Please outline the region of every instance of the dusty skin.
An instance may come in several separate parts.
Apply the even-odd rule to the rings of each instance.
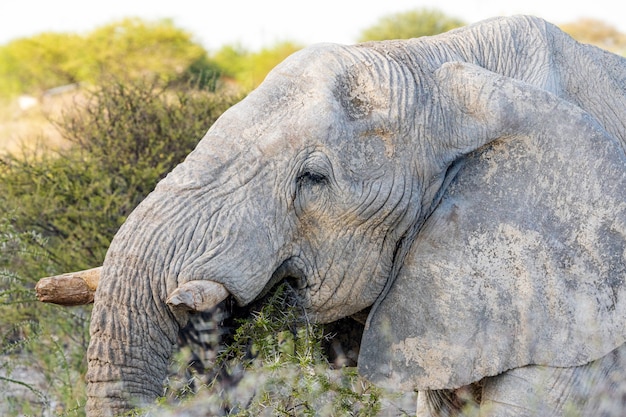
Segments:
[[[531,17],[495,18],[435,37],[347,46],[324,44],[299,51],[273,70],[261,86],[219,119],[185,161],[169,174],[129,217],[113,240],[100,273],[91,323],[87,412],[90,417],[111,416],[158,397],[178,330],[186,323],[190,310],[206,308],[228,296],[245,306],[285,277],[294,280],[310,317],[326,323],[371,307],[361,345],[358,371],[375,383],[398,390],[418,390],[418,415],[568,416],[621,416],[626,385],[624,354],[626,334],[626,61],[622,57],[576,42],[550,23]]]

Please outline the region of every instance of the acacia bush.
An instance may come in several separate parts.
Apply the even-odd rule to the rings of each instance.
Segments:
[[[45,239],[37,232],[18,232],[14,225],[16,213],[5,213],[0,220],[0,318],[0,387],[0,414],[8,416],[45,415],[82,416],[85,393],[85,388],[82,376],[86,370],[84,355],[88,340],[88,316],[89,308],[61,309],[39,303],[35,299],[32,289],[32,277],[16,273],[14,269],[51,271],[55,268],[40,247],[45,247]]]
[[[439,10],[425,8],[387,15],[380,18],[377,23],[363,30],[359,38],[359,42],[372,41],[379,41],[393,39],[407,39],[440,34],[465,25],[462,20],[448,16]]]
[[[223,47],[211,56],[212,61],[220,68],[220,74],[223,79],[233,81],[241,88],[245,91],[249,91],[258,86],[273,68],[289,56],[294,53],[303,48],[303,46],[296,43],[286,41],[277,43],[270,47],[266,47],[254,52],[235,45],[227,45]]]
[[[187,349],[182,349],[177,356],[166,393],[152,413],[162,416],[184,415],[190,417],[226,415],[239,417],[280,416],[350,416],[405,415],[400,396],[386,393],[360,378],[354,366],[345,366],[347,358],[332,351],[336,343],[342,343],[341,351],[347,352],[351,347],[358,347],[363,326],[349,318],[329,325],[311,323],[299,302],[297,293],[286,283],[282,283],[265,297],[244,309],[227,303],[212,313],[203,317],[192,316],[190,325],[198,327],[198,321],[209,320],[209,325],[204,327],[207,337],[198,337],[187,346],[198,345],[198,338],[206,341],[203,348],[210,357],[199,358]],[[410,399],[409,409],[414,408],[414,400]],[[203,362],[199,370],[197,362]],[[144,410],[134,415],[142,415]]]
[[[59,270],[83,269],[101,264],[111,239],[128,214],[153,189],[157,182],[176,166],[190,152],[221,113],[240,98],[194,91],[171,91],[154,83],[139,82],[127,83],[112,81],[92,92],[88,92],[85,103],[78,108],[66,113],[56,124],[64,139],[72,145],[67,149],[53,153],[49,151],[36,154],[4,157],[0,160],[0,203],[9,211],[17,213],[15,224],[18,231],[35,231],[47,239],[47,245],[43,248]]]

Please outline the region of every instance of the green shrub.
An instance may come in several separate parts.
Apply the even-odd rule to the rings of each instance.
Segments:
[[[157,182],[176,166],[195,146],[218,116],[239,98],[194,91],[173,92],[153,83],[138,82],[131,84],[112,81],[87,95],[83,107],[65,114],[56,124],[63,137],[74,146],[54,154],[50,152],[27,156],[9,156],[0,160],[0,204],[10,211],[21,213],[15,218],[17,231],[36,231],[47,239],[48,245],[43,248],[60,271],[83,269],[101,264],[112,237],[130,212],[153,189]]]
[[[290,55],[301,49],[301,45],[291,42],[281,42],[269,47],[264,48],[256,52],[252,52],[238,46],[230,45],[224,46],[211,57],[212,61],[220,68],[220,73],[223,78],[236,81],[237,85],[246,91],[249,91],[258,86],[272,69]]]
[[[47,412],[61,412],[68,416],[83,416],[82,399],[85,395],[82,377],[85,371],[84,354],[88,339],[88,308],[64,310],[44,305],[36,301],[32,289],[32,281],[13,271],[16,266],[27,270],[29,265],[37,265],[38,270],[51,270],[52,266],[42,250],[37,248],[45,247],[45,240],[40,234],[33,232],[18,232],[14,226],[15,217],[7,214],[0,220],[0,318],[0,385],[4,388],[0,393],[0,415],[41,415]]]
[[[272,416],[375,416],[381,409],[381,391],[359,378],[354,367],[335,367],[329,360],[328,349],[326,341],[334,336],[322,325],[309,322],[303,309],[298,305],[296,296],[287,284],[281,284],[274,292],[254,305],[245,313],[235,309],[239,317],[225,324],[233,329],[208,365],[208,380],[203,379],[202,375],[187,373],[185,380],[180,380],[184,373],[179,370],[190,360],[183,354],[178,357],[178,380],[171,380],[167,398],[161,400],[161,406],[176,407],[174,413],[186,412],[190,415],[227,415],[243,417]],[[217,322],[223,322],[223,317],[217,316],[214,326],[217,330]],[[199,389],[190,389],[191,382],[200,385]],[[195,397],[188,395],[197,390]]]

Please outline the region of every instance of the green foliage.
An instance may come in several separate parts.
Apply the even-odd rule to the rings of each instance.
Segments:
[[[0,188],[3,198],[2,205],[21,215],[14,220],[20,231],[34,230],[49,240],[45,250],[58,269],[68,271],[100,265],[112,237],[131,210],[149,193],[163,176],[170,171],[192,150],[208,128],[224,110],[235,102],[236,98],[196,92],[174,93],[156,85],[138,81],[134,84],[113,82],[89,94],[85,105],[81,110],[68,113],[58,123],[58,128],[65,139],[75,145],[57,154],[45,153],[28,157],[6,157],[0,160]]]
[[[180,77],[189,78],[188,70],[194,75],[200,72],[212,73],[217,70],[206,60],[206,51],[199,45],[193,41],[190,34],[180,29],[176,28],[170,20],[163,20],[155,22],[145,22],[138,19],[124,19],[126,20],[99,28],[88,35],[85,42],[91,47],[90,73],[96,76],[103,74],[111,75],[119,79],[126,77],[133,79],[151,77],[155,76],[169,81]]]
[[[205,85],[217,77],[217,67],[208,60],[206,52],[201,46],[193,41],[190,34],[176,27],[168,19],[149,23],[138,19],[126,19],[99,28],[83,36],[74,34],[46,33],[14,41],[0,48],[0,96],[12,96],[22,93],[38,94],[54,87],[75,83],[97,83],[103,75],[124,79],[154,78],[167,82],[178,82],[193,79]],[[198,74],[204,74],[199,80]]]
[[[209,59],[205,54],[192,61],[191,63],[185,72],[173,80],[169,82],[170,87],[187,87],[191,85],[198,89],[205,89],[209,91],[215,92],[218,88],[222,70],[218,66],[218,65]]]
[[[28,38],[16,40],[0,48],[0,96],[12,96],[26,92],[38,92],[58,86],[78,82],[86,75],[81,72],[80,55],[84,48],[85,42],[79,35],[51,33],[46,33]]]
[[[177,390],[169,393],[169,403],[176,405],[177,412],[203,410],[203,415],[258,416],[374,416],[381,410],[380,400],[382,392],[359,378],[355,368],[334,369],[328,360],[324,342],[330,336],[322,325],[309,322],[303,310],[297,303],[288,284],[281,284],[270,296],[258,304],[251,314],[237,321],[232,339],[223,347],[212,367],[215,377],[206,383],[194,397],[189,398],[189,388],[185,384]],[[167,405],[168,399],[162,399],[160,406]],[[187,398],[181,406],[178,402],[181,398]]]
[[[235,80],[244,90],[250,90],[258,86],[272,69],[290,55],[303,47],[290,42],[282,42],[268,48],[264,48],[257,52],[251,52],[237,46],[229,45],[225,46],[212,56],[212,60],[220,67],[222,76]]]
[[[359,40],[360,42],[371,41],[377,41],[395,39],[406,39],[439,34],[464,25],[466,24],[458,19],[449,17],[437,10],[427,9],[420,9],[386,16],[382,17],[376,24],[362,31]]]
[[[53,88],[76,83],[99,84],[103,76],[129,80],[144,79],[155,79],[162,83],[180,87],[193,82],[196,86],[214,91],[222,74],[234,81],[245,91],[255,88],[272,68],[302,46],[288,42],[283,42],[257,52],[251,52],[235,46],[225,46],[212,57],[186,32],[178,28],[169,19],[149,22],[138,19],[127,19],[100,27],[85,35],[62,33],[46,33],[13,41],[0,47],[0,97],[14,97],[19,94],[41,94]]]
[[[81,376],[85,371],[84,353],[87,347],[88,333],[87,309],[61,310],[37,302],[32,291],[32,280],[14,272],[12,268],[28,269],[28,265],[36,265],[35,269],[51,271],[52,267],[44,252],[37,248],[45,246],[45,240],[40,234],[33,232],[19,232],[14,225],[15,217],[7,214],[0,219],[0,315],[3,319],[0,323],[0,384],[3,388],[0,412],[4,415],[41,415],[46,412],[63,410],[66,416],[83,416],[82,399],[85,394]]]

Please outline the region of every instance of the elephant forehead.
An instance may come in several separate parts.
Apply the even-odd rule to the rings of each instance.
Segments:
[[[372,164],[376,167],[382,165],[383,161],[395,156],[398,137],[398,127],[395,119],[388,117],[388,111],[373,110],[366,119],[356,120],[349,115],[343,105],[335,96],[328,96],[305,98],[301,100],[292,100],[274,109],[259,110],[255,118],[258,122],[249,124],[241,129],[240,136],[242,142],[256,145],[263,155],[293,155],[283,153],[289,149],[297,151],[305,147],[334,149],[352,162],[355,167]]]
[[[335,138],[339,136],[338,131],[343,136],[349,135],[345,121],[333,108],[332,103],[322,101],[311,105],[297,103],[266,115],[261,123],[250,126],[242,131],[242,136],[244,140],[255,144],[263,155],[291,156],[291,154],[284,154],[288,150],[298,150],[303,147],[321,145],[331,145]]]

